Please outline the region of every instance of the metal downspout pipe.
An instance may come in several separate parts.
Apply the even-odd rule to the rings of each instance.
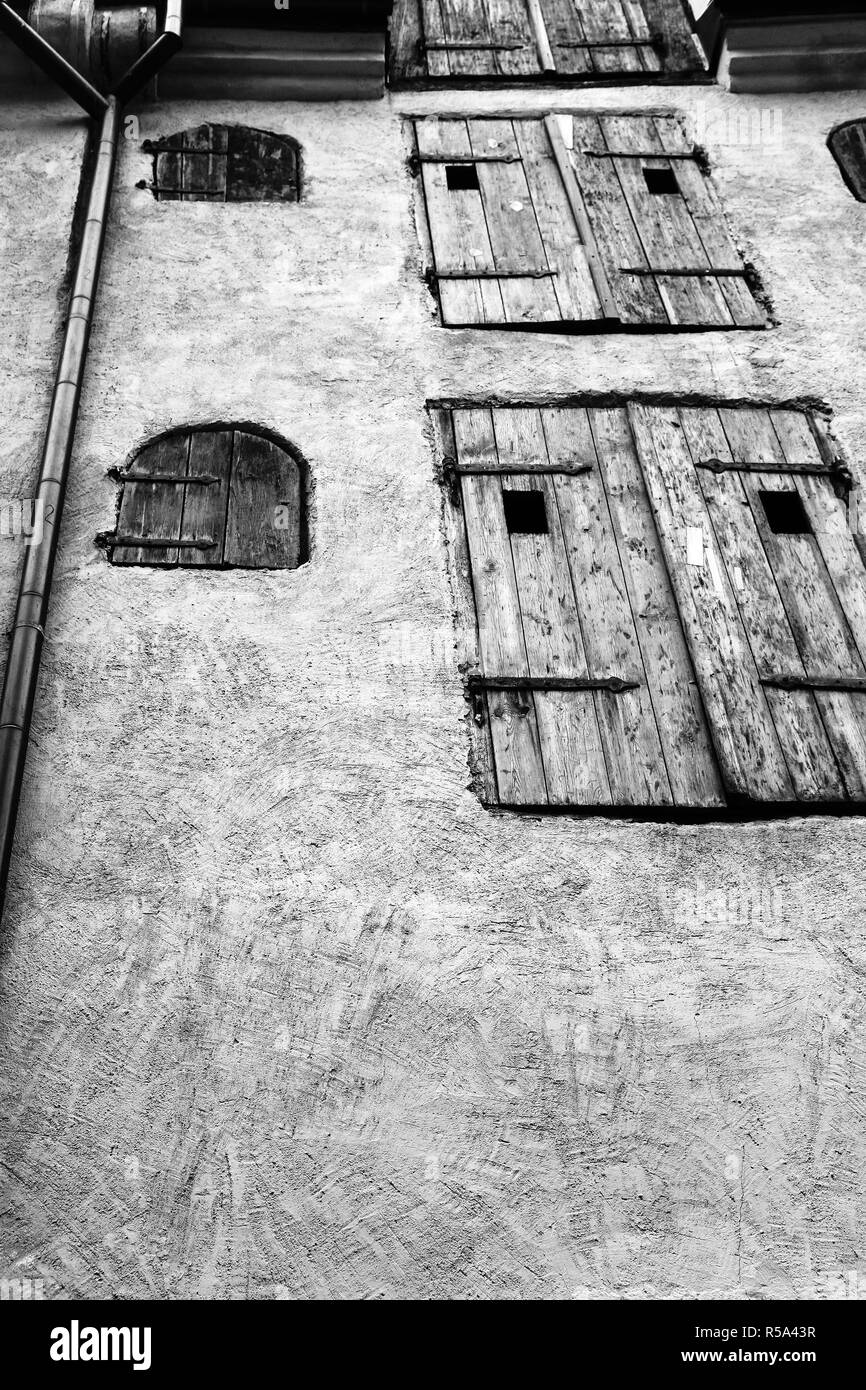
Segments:
[[[88,188],[86,219],[77,258],[62,346],[42,454],[36,500],[44,505],[42,542],[26,549],[0,704],[0,914],[4,904],[33,709],[35,701],[57,549],[111,199],[124,107],[182,45],[182,0],[168,0],[164,30],[154,44],[132,65],[107,98],[96,90],[5,3],[0,4],[0,28],[101,125]]]

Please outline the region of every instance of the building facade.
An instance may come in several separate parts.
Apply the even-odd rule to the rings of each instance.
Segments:
[[[602,31],[567,27],[568,6],[500,6],[512,28],[494,32],[487,7],[422,4],[391,15],[385,90],[383,16],[281,33],[274,9],[228,42],[232,6],[195,7],[177,73],[126,115],[0,948],[0,1045],[7,1090],[1,1275],[42,1281],[49,1297],[520,1298],[853,1297],[863,1290],[864,849],[858,496],[866,434],[864,213],[827,140],[866,112],[862,89],[733,93],[715,80],[681,5],[646,4],[647,35],[617,5],[582,6]],[[2,606],[12,620],[32,494],[61,331],[88,122],[42,78],[28,83],[7,44],[0,130],[3,293]],[[732,479],[740,512],[758,518],[766,585],[720,523]],[[273,51],[319,53],[320,91],[305,72],[265,70]],[[554,516],[572,568],[568,598],[550,559]],[[778,519],[759,493],[799,497],[800,520]],[[494,546],[509,543],[515,567],[516,601]],[[490,491],[513,498],[494,525]]]

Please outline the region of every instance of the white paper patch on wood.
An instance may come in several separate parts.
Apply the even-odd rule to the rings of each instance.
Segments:
[[[567,149],[571,150],[574,146],[573,121],[571,115],[565,114],[556,114],[555,118],[558,124],[563,142]]]
[[[686,560],[689,565],[702,567],[704,562],[703,531],[698,527],[686,527]]]

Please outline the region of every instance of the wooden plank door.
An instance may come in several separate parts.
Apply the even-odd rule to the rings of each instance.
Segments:
[[[489,725],[498,801],[504,805],[597,806],[719,805],[723,799],[710,743],[623,411],[479,407],[452,411],[455,450],[477,617],[481,714]]]
[[[862,801],[866,796],[866,723],[866,571],[847,524],[844,504],[835,495],[832,475],[803,412],[740,408],[654,407],[630,406],[631,423],[727,791],[734,797],[769,803]]]

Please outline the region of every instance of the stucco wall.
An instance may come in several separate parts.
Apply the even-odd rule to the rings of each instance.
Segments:
[[[515,1297],[852,1294],[864,1290],[864,820],[836,819],[690,827],[487,813],[468,788],[466,710],[454,656],[451,600],[424,400],[445,395],[663,391],[747,399],[815,395],[834,405],[836,433],[858,471],[866,438],[864,219],[824,146],[830,126],[863,110],[858,94],[773,100],[776,138],[741,144],[726,114],[769,107],[707,88],[555,93],[552,108],[691,108],[741,246],[765,278],[781,327],[762,333],[574,338],[441,330],[422,280],[400,111],[546,109],[538,94],[408,94],[374,105],[179,105],[140,112],[142,138],[214,118],[290,132],[304,144],[306,194],[302,206],[160,204],[136,186],[151,164],[132,142],[122,152],[2,942],[0,1042],[6,1088],[0,1273],[42,1277],[51,1295]],[[113,524],[116,489],[105,473],[158,430],[216,420],[263,424],[291,440],[309,461],[313,482],[311,563],[294,573],[172,573],[109,567],[92,539]],[[2,495],[30,495],[44,424],[61,309],[58,298],[84,133],[66,107],[1,109],[2,213]],[[0,542],[3,621],[12,618],[19,548]]]

